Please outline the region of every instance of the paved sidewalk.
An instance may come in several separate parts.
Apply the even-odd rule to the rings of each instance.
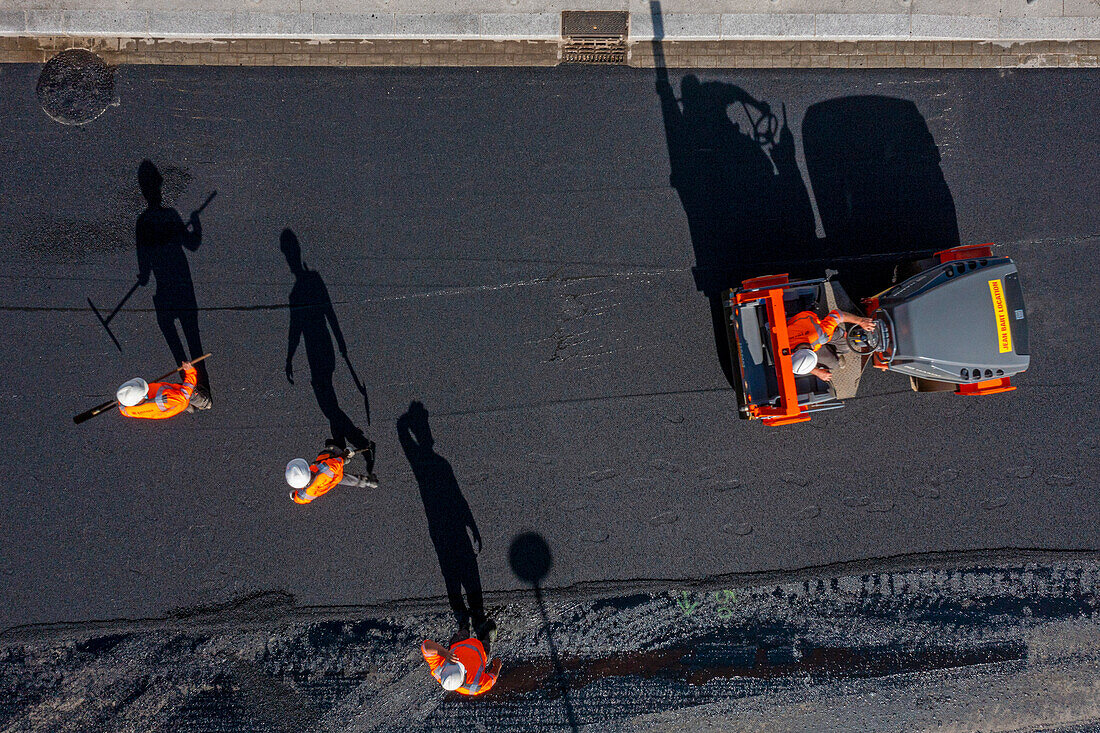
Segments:
[[[407,0],[4,0],[0,5],[0,35],[89,36],[176,38],[443,39],[558,39],[561,34],[561,12],[569,10],[628,11],[630,39],[647,40],[655,34],[648,0]],[[1100,38],[1100,0],[663,0],[664,37],[676,40],[802,39],[983,40],[1076,40]]]

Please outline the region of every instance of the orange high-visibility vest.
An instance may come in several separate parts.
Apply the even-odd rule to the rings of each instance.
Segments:
[[[481,642],[475,638],[468,638],[449,647],[456,655],[465,669],[465,681],[456,691],[465,695],[478,695],[487,691],[496,683],[497,675],[487,672],[488,657]],[[427,650],[422,643],[421,650],[434,678],[442,684],[440,669],[446,664],[444,657]]]
[[[787,322],[788,336],[790,348],[794,350],[803,344],[809,344],[810,348],[816,351],[822,346],[828,343],[833,334],[843,321],[839,311],[833,310],[828,313],[824,319],[819,319],[813,312],[805,311],[797,314]]]
[[[184,370],[184,380],[183,384],[161,383],[149,383],[149,395],[144,401],[133,407],[118,406],[120,411],[126,417],[145,419],[163,419],[177,415],[188,407],[195,387],[197,383],[197,371],[193,366]]]
[[[344,472],[344,459],[324,450],[310,466],[310,470],[313,475],[310,482],[306,487],[296,490],[292,497],[296,503],[305,504],[323,495],[340,483]]]

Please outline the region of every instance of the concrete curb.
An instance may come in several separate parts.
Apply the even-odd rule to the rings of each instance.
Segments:
[[[251,66],[402,66],[407,67],[466,66],[493,67],[556,66],[563,63],[564,44],[559,40],[548,41],[426,40],[344,40],[323,42],[292,39],[243,39],[200,41],[136,38],[44,36],[29,38],[0,38],[0,62],[43,63],[65,48],[88,48],[112,64],[216,65]],[[1043,41],[1012,43],[977,41],[665,41],[661,43],[666,65],[672,68],[975,68],[1100,67],[1100,40],[1067,42]],[[651,69],[655,62],[652,42],[636,41],[625,44],[621,64]]]

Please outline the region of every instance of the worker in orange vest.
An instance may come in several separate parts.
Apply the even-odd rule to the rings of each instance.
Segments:
[[[488,691],[496,682],[501,668],[500,658],[494,658],[490,664],[484,645],[476,638],[472,637],[453,644],[449,650],[434,641],[426,640],[421,644],[421,652],[434,678],[448,691],[457,691],[461,694],[474,696]]]
[[[354,455],[339,447],[332,441],[327,441],[325,447],[312,464],[300,458],[294,459],[287,464],[285,474],[286,481],[295,490],[290,493],[290,498],[298,504],[306,504],[323,495],[338,485],[343,485],[364,488],[378,488],[378,480],[372,472],[365,476],[345,473],[345,463]],[[373,444],[368,450],[373,450]]]
[[[792,356],[793,371],[797,375],[812,374],[827,382],[831,380],[832,370],[840,366],[836,354],[847,351],[847,345],[843,342],[845,331],[840,326],[845,323],[857,325],[868,331],[874,330],[874,320],[838,310],[832,310],[823,319],[810,311],[800,312],[787,321],[788,341]]]
[[[166,419],[182,412],[209,409],[211,405],[209,398],[197,388],[198,372],[189,362],[183,362],[184,382],[180,384],[155,382],[151,384],[140,378],[131,379],[119,387],[116,394],[120,412],[127,417],[146,419]]]

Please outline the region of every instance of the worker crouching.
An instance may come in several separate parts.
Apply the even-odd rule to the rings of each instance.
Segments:
[[[147,383],[144,379],[138,378],[131,379],[119,387],[116,394],[120,412],[127,417],[142,419],[165,419],[181,413],[211,408],[211,399],[197,386],[198,372],[190,362],[185,362],[180,366],[185,376],[182,385],[162,382]]]
[[[487,691],[496,683],[501,667],[501,660],[495,657],[490,664],[485,648],[479,640],[471,637],[453,644],[449,650],[434,641],[426,640],[422,643],[421,650],[434,678],[439,682],[445,690],[458,692],[465,695],[478,695]]]
[[[356,454],[340,448],[330,441],[312,464],[300,458],[294,459],[287,464],[285,472],[286,481],[294,490],[289,497],[298,504],[306,504],[323,495],[338,485],[366,488],[378,488],[377,476],[370,472],[365,476],[345,473],[345,463]]]

